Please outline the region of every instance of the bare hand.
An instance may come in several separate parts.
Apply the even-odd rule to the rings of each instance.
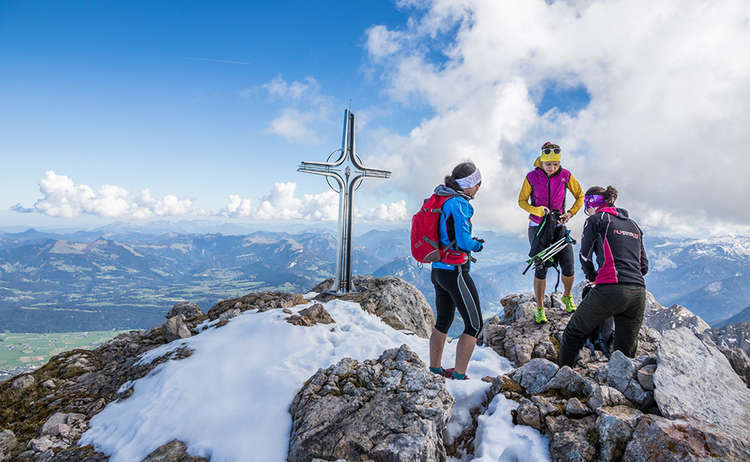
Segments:
[[[564,224],[568,222],[572,217],[572,215],[570,212],[566,212],[566,213],[560,216],[559,221],[560,224]]]

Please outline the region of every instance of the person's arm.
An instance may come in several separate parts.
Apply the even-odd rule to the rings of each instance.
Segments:
[[[530,205],[529,201],[532,191],[531,185],[525,177],[518,199],[518,204],[522,209],[531,214],[536,216],[543,217],[545,213],[545,207],[541,206],[534,206]]]
[[[597,272],[594,265],[593,259],[593,255],[596,245],[597,235],[595,221],[594,217],[590,217],[585,223],[581,240],[581,244],[579,254],[579,258],[583,270],[587,280],[593,282],[596,278]]]
[[[467,251],[479,251],[482,247],[482,243],[472,237],[470,220],[472,213],[470,204],[464,200],[454,199],[449,202],[449,211],[453,218],[456,244],[458,248]]]
[[[571,191],[576,200],[572,207],[567,212],[573,216],[581,209],[584,203],[585,196],[583,191],[579,183],[571,173],[571,175],[567,184],[567,188]]]
[[[645,250],[643,242],[643,233],[641,230],[640,249],[640,268],[641,274],[645,276],[649,269],[649,262]]]

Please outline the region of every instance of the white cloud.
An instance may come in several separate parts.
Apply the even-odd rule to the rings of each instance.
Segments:
[[[131,200],[128,191],[118,186],[112,185],[103,185],[96,191],[88,185],[77,185],[67,176],[57,174],[49,169],[40,182],[40,191],[43,197],[35,202],[33,210],[49,216],[70,218],[82,215],[91,215],[105,217],[127,217],[142,219],[154,216],[176,216],[191,213],[192,200],[188,199],[181,199],[173,195],[168,195],[161,199],[152,198],[148,189],[143,190],[140,195]],[[18,204],[12,210],[25,212],[29,210]]]
[[[244,199],[239,195],[233,194],[229,196],[229,202],[218,214],[225,217],[231,218],[240,217],[246,217],[250,216],[251,210],[251,203],[250,199]]]
[[[267,130],[268,133],[275,134],[284,138],[291,142],[298,143],[314,142],[318,139],[316,134],[309,124],[317,119],[316,114],[301,112],[295,109],[288,108],[283,110],[280,116],[272,120]]]
[[[368,221],[399,223],[405,223],[409,217],[406,206],[406,201],[402,200],[386,204],[381,204],[374,208],[370,209],[360,217]]]
[[[269,123],[266,132],[280,136],[293,143],[302,144],[316,143],[319,139],[316,132],[316,127],[323,123],[327,122],[332,111],[332,103],[331,98],[322,94],[319,85],[314,77],[308,76],[302,81],[296,81],[288,82],[280,75],[262,86],[273,99],[282,101],[285,105],[281,110],[280,114]]]
[[[750,122],[750,58],[745,49],[750,40],[750,14],[745,0],[701,1],[557,1],[434,0],[401,2],[402,6],[417,8],[401,30],[375,26],[367,31],[367,50],[387,83],[387,95],[404,104],[426,104],[434,114],[404,136],[385,136],[376,152],[392,153],[377,162],[394,171],[394,184],[418,201],[460,160],[473,159],[486,177],[477,199],[477,221],[507,230],[520,230],[527,224],[515,201],[525,173],[531,168],[530,155],[548,138],[564,146],[563,164],[572,170],[583,186],[613,184],[621,191],[618,203],[639,217],[657,213],[689,227],[696,215],[704,217],[706,223],[740,224],[750,222],[750,208],[736,206],[747,193],[748,182],[743,168],[745,138]],[[582,111],[569,114],[554,110],[540,116],[538,106],[542,94],[550,85],[585,87],[592,100]]]
[[[288,221],[292,220],[307,221],[337,221],[339,213],[339,194],[331,190],[318,194],[304,194],[300,197],[296,193],[297,184],[293,182],[275,184],[270,192],[257,200],[257,207],[251,209],[251,200],[242,198],[238,195],[230,195],[228,204],[214,215],[230,218],[244,217],[252,220],[271,221]],[[408,216],[405,201],[401,200],[396,202],[381,204],[362,214],[355,206],[354,215],[357,219],[378,222],[404,222]]]

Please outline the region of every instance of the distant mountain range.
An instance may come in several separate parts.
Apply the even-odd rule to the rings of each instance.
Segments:
[[[237,235],[213,234],[144,233],[108,226],[99,230],[56,234],[31,229],[23,232],[0,234],[0,331],[25,332],[46,332],[146,328],[160,323],[164,313],[178,300],[190,300],[207,309],[220,300],[235,297],[254,290],[285,290],[303,293],[333,273],[337,239],[330,231],[318,230],[295,234],[265,231]],[[750,304],[750,238],[680,239],[647,236],[646,242],[652,270],[646,278],[648,288],[662,304],[680,303],[711,323],[729,318]],[[481,231],[486,244],[472,270],[486,314],[499,311],[499,299],[510,292],[531,291],[531,275],[522,276],[528,244],[525,238]],[[433,294],[429,268],[418,264],[409,256],[409,230],[373,230],[355,237],[354,273],[380,276],[393,274],[415,284],[432,303]],[[554,287],[556,275],[552,269],[548,277],[548,291]]]
[[[748,307],[731,317],[725,320],[715,323],[714,327],[719,328],[732,324],[734,324],[746,322],[750,322],[750,305]]]

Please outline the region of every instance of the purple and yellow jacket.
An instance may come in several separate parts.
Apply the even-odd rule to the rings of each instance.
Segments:
[[[579,256],[586,279],[597,284],[628,284],[645,286],[644,276],[648,270],[648,261],[643,244],[643,234],[640,228],[628,215],[627,210],[611,207],[599,208],[597,213],[588,218],[584,225]],[[598,270],[595,269],[592,256],[595,252],[597,257]]]
[[[549,177],[542,168],[541,157],[538,157],[534,164],[535,168],[527,174],[519,194],[518,203],[520,207],[529,213],[530,220],[537,224],[541,223],[544,215],[543,207],[564,213],[566,190],[570,190],[576,200],[574,204],[568,211],[574,216],[584,204],[584,193],[580,185],[570,171],[561,167]]]

